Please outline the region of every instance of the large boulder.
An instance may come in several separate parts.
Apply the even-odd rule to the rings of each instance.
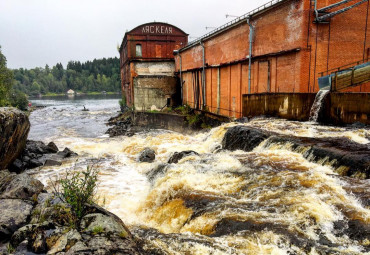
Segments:
[[[138,159],[140,163],[141,162],[146,162],[150,163],[154,161],[155,159],[155,151],[153,149],[149,148],[145,148],[140,154]]]
[[[0,240],[8,238],[18,229],[26,224],[29,217],[31,213],[33,206],[31,202],[24,201],[19,199],[1,199],[0,202]]]
[[[230,151],[239,150],[243,150],[248,152],[253,150],[256,147],[263,141],[270,136],[267,132],[257,129],[249,127],[243,126],[236,126],[228,129],[223,139],[222,144],[223,149],[232,150]]]
[[[16,175],[5,170],[0,174],[0,198],[22,199],[27,200],[31,200],[34,195],[38,196],[37,195],[42,192],[44,187],[41,182],[29,176],[28,174],[24,173]]]
[[[168,162],[169,164],[173,163],[177,163],[182,159],[185,157],[189,156],[190,155],[200,155],[197,152],[190,150],[189,151],[175,152],[170,158]]]
[[[23,112],[15,108],[4,107],[0,109],[0,166],[0,170],[7,169],[10,164],[21,154],[25,147],[27,138],[30,128],[30,123],[27,115]]]

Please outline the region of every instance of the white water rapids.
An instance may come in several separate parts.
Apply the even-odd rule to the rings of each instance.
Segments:
[[[238,151],[233,152],[218,150],[227,128],[238,124],[230,123],[201,134],[185,135],[169,131],[159,130],[137,134],[132,137],[109,138],[103,133],[107,128],[102,124],[118,111],[118,100],[105,99],[100,101],[59,101],[37,102],[51,105],[31,113],[31,139],[47,142],[54,141],[60,149],[67,147],[80,154],[57,167],[46,167],[29,171],[46,185],[68,170],[81,170],[92,164],[99,169],[99,188],[100,202],[109,210],[121,217],[135,235],[145,240],[148,251],[162,250],[156,254],[366,254],[370,248],[370,240],[359,238],[346,231],[353,222],[358,222],[362,226],[370,226],[370,207],[350,191],[351,182],[339,177],[329,165],[325,166],[307,161],[302,155],[281,147],[270,146],[267,150],[261,145],[250,152]],[[245,125],[291,136],[312,137],[339,137],[363,144],[369,144],[370,130],[366,128],[325,127],[316,124],[275,119],[255,119]],[[156,151],[156,160],[152,163],[138,163],[137,156],[146,146]],[[166,164],[173,152],[192,150],[200,154],[185,157],[176,164]],[[156,168],[160,170],[153,180],[148,180],[147,173]],[[359,181],[361,187],[369,194],[370,182]],[[81,112],[82,104],[89,108],[90,112]]]

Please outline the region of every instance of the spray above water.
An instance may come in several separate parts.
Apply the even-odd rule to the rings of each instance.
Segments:
[[[304,151],[292,151],[288,146],[277,146],[263,142],[253,150],[248,152],[238,150],[233,152],[220,150],[223,137],[227,130],[238,124],[230,123],[213,129],[206,133],[190,136],[163,130],[139,133],[131,137],[106,138],[102,137],[83,137],[72,127],[65,127],[69,135],[56,138],[55,143],[61,147],[67,146],[80,155],[77,161],[66,162],[62,166],[32,171],[35,176],[47,184],[49,178],[53,178],[67,169],[82,168],[100,158],[100,194],[106,198],[106,208],[121,217],[124,222],[128,223],[133,234],[141,238],[148,253],[157,254],[363,254],[370,251],[370,238],[368,230],[370,225],[370,213],[368,200],[370,187],[369,180],[358,180],[354,181],[350,178],[340,178],[332,167],[308,161],[303,155]],[[273,119],[255,119],[244,126],[296,137],[346,137],[359,144],[369,144],[370,133],[369,129],[351,129],[319,126],[315,124]],[[156,153],[156,161],[152,163],[139,163],[136,158],[144,147],[151,147]],[[199,154],[188,154],[175,163],[167,163],[173,152],[192,150]],[[62,111],[63,119],[68,118],[68,123],[79,122],[79,119]],[[31,120],[40,117],[37,111],[31,114]],[[95,114],[93,118],[104,118],[102,114]],[[53,133],[50,137],[44,138],[48,142],[51,137],[59,137]],[[49,116],[61,120],[59,116]],[[76,124],[76,129],[80,128],[81,124]]]

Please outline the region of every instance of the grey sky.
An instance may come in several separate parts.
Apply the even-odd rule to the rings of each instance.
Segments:
[[[98,58],[118,56],[117,47],[121,42],[125,32],[141,24],[154,21],[168,22],[182,29],[192,37],[200,36],[210,31],[205,29],[206,26],[213,27],[218,27],[231,20],[225,18],[225,14],[241,15],[269,1],[267,0],[189,0],[185,1],[157,0],[34,0],[0,0],[0,43],[2,50],[8,61],[8,67],[13,68],[25,67],[23,68],[43,67],[47,64],[53,66],[59,61],[65,66],[69,60],[75,60],[84,61]]]

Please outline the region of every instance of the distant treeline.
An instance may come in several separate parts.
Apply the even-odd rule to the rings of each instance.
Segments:
[[[47,65],[43,68],[24,69],[22,68],[13,70],[15,82],[13,88],[29,95],[64,93],[71,89],[77,92],[81,92],[85,93],[92,92],[99,92],[103,91],[110,92],[120,92],[120,60],[116,57],[114,58],[110,58],[96,59],[82,63],[79,61],[69,61],[65,70],[61,62],[51,68]]]

